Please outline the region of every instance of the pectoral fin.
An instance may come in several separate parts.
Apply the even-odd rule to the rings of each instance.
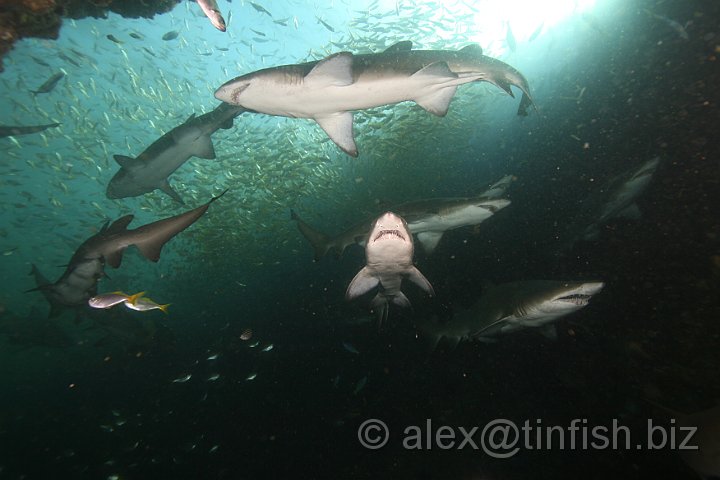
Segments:
[[[444,232],[432,232],[428,231],[417,234],[417,238],[423,249],[425,253],[429,254],[433,252],[442,237]]]
[[[417,268],[413,266],[407,272],[407,278],[421,288],[431,296],[434,296],[434,291],[432,286],[430,283]]]
[[[113,268],[116,269],[121,265],[123,255],[125,248],[122,248],[110,253],[106,254],[104,258],[104,261]]]
[[[208,159],[215,159],[216,155],[212,141],[210,135],[202,135],[195,140],[194,145],[194,150],[193,154],[199,158]]]
[[[351,112],[340,112],[338,113],[321,117],[314,117],[315,120],[326,133],[333,142],[346,153],[353,157],[357,157],[358,153],[353,134],[353,117]]]
[[[353,279],[349,285],[346,294],[346,299],[350,300],[366,293],[377,286],[379,284],[379,280],[371,275],[365,266]]]
[[[176,191],[171,186],[166,179],[158,188],[167,194],[174,200],[182,205],[186,204]]]

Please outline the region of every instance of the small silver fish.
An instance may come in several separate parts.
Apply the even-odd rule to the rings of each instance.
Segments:
[[[347,351],[353,354],[359,355],[359,351],[350,343],[345,341],[342,344],[343,348]]]
[[[274,346],[273,344],[269,344],[269,345],[262,349],[261,351],[264,352],[268,352],[272,350],[273,350]]]
[[[133,295],[129,295],[120,291],[101,294],[91,297],[88,301],[88,305],[93,308],[102,309],[108,309],[123,302],[135,305],[137,301],[145,292],[140,292]]]
[[[240,339],[244,341],[250,340],[252,337],[253,333],[252,329],[248,328],[244,330],[243,331],[240,336]]]
[[[247,381],[251,381],[255,379],[257,377],[257,373],[251,373],[251,374],[247,376],[245,380]]]
[[[172,383],[184,383],[190,380],[192,376],[191,374],[187,374],[187,375],[172,380]]]
[[[215,381],[219,379],[221,375],[216,373],[211,375],[207,378],[207,381]]]

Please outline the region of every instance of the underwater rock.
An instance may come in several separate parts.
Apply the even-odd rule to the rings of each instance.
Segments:
[[[136,18],[140,17],[151,18],[157,13],[162,13],[172,10],[181,0],[0,0],[0,73],[4,68],[2,62],[4,55],[12,49],[14,43],[22,38],[32,37],[37,38],[58,39],[62,18],[70,18],[77,19],[91,16],[97,18],[105,18],[110,11],[129,18]]]

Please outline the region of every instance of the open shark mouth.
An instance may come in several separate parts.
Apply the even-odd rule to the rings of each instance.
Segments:
[[[592,297],[592,295],[582,294],[574,294],[570,295],[557,298],[556,301],[561,301],[565,302],[572,303],[579,306],[583,306],[587,305],[589,301]]]
[[[373,242],[375,242],[384,236],[397,237],[404,241],[406,240],[406,239],[399,230],[381,230],[376,236],[373,240]]]

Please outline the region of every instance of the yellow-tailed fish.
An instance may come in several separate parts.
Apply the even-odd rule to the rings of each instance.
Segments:
[[[147,297],[142,297],[137,299],[134,303],[126,301],[124,303],[127,308],[138,311],[146,311],[158,309],[167,314],[167,310],[170,304],[159,304],[151,299]]]
[[[103,309],[108,309],[121,303],[134,305],[137,301],[146,292],[140,292],[133,295],[129,295],[120,291],[114,292],[101,294],[91,297],[88,301],[88,305],[94,308]]]

